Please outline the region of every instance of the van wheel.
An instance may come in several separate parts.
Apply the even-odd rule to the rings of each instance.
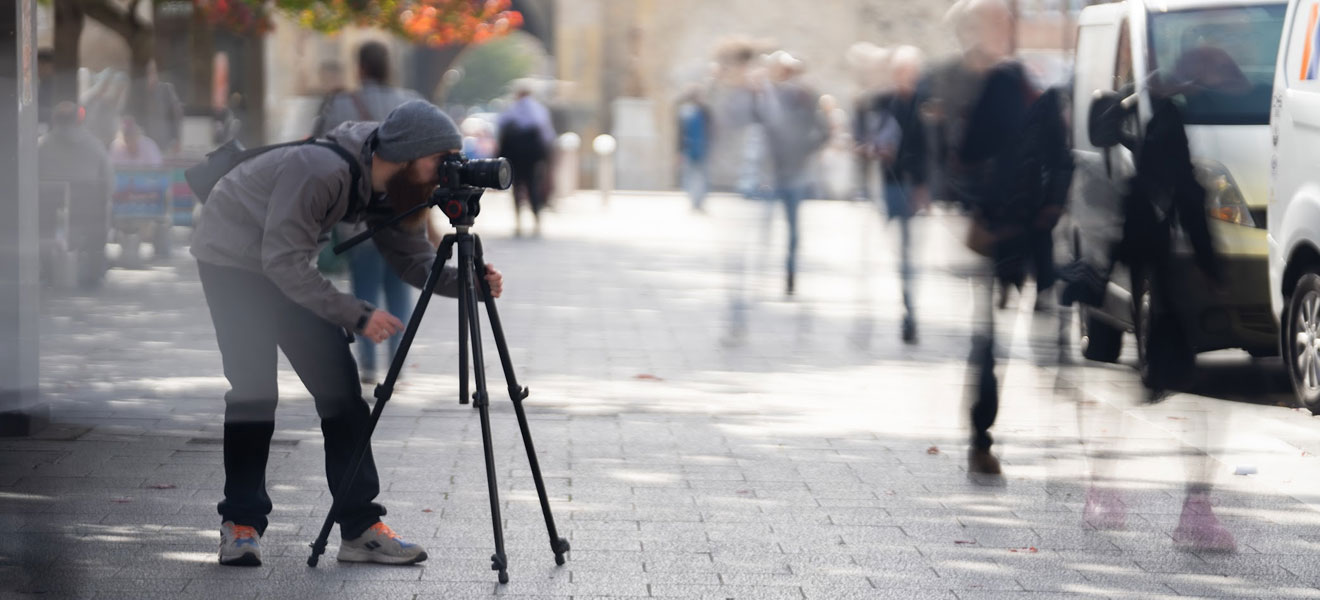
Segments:
[[[1290,297],[1287,308],[1286,333],[1282,350],[1285,356],[1292,385],[1298,401],[1314,414],[1320,414],[1320,276],[1313,272],[1305,274],[1299,281]]]
[[[1082,355],[1086,359],[1099,362],[1114,363],[1118,361],[1122,349],[1123,335],[1123,330],[1114,327],[1094,316],[1089,308],[1084,305],[1079,305],[1078,311],[1079,321],[1079,343]]]

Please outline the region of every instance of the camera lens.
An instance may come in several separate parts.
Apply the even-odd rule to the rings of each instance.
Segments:
[[[467,161],[460,170],[460,181],[465,185],[503,190],[510,188],[512,181],[512,172],[508,161],[503,158],[496,158],[492,159],[475,159]]]

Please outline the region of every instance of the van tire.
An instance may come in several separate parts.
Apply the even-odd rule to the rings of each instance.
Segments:
[[[1297,401],[1314,414],[1320,414],[1320,371],[1315,362],[1320,354],[1316,349],[1316,339],[1320,324],[1320,275],[1314,271],[1303,274],[1289,296],[1282,328],[1281,337],[1284,341],[1281,349]],[[1311,382],[1306,381],[1308,369],[1312,373]],[[1302,348],[1304,342],[1308,347]]]

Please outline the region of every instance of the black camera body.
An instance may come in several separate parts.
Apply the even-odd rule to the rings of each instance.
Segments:
[[[468,159],[459,153],[445,158],[438,167],[439,185],[432,193],[431,205],[439,206],[454,226],[471,225],[480,211],[480,198],[486,189],[508,189],[513,181],[511,167],[505,158],[481,159]]]

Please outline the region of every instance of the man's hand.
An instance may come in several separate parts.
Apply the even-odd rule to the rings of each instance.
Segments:
[[[502,295],[503,281],[503,275],[492,265],[487,263],[486,267],[487,271],[486,280],[489,284],[492,297],[498,298]]]
[[[360,333],[375,343],[381,343],[397,333],[403,330],[404,326],[400,320],[387,312],[378,309],[373,312]]]

